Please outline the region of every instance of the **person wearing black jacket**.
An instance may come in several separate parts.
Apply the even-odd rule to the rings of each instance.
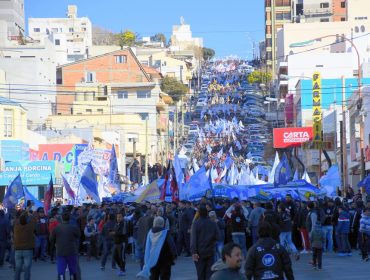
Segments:
[[[291,261],[289,255],[283,246],[282,246],[270,237],[271,227],[268,223],[263,222],[259,227],[258,233],[259,235],[259,240],[249,249],[246,261],[245,268],[246,278],[249,280],[273,279],[278,280],[284,280],[284,274],[287,280],[294,280],[294,276]]]
[[[306,221],[308,213],[307,206],[306,208],[306,204],[303,200],[301,203],[301,207],[296,211],[296,214],[294,218],[294,223],[297,227],[300,233],[302,244],[303,249],[302,253],[309,253],[311,249],[310,248],[310,244],[309,235],[306,226]]]
[[[186,257],[190,256],[190,231],[192,223],[194,216],[194,210],[191,208],[186,206],[187,202],[185,201],[181,201],[179,205],[180,207],[178,223],[179,223],[179,227],[177,245],[177,249],[179,256],[181,253],[183,248],[185,247],[185,255]]]
[[[324,209],[324,221],[322,225],[323,235],[324,236],[323,249],[324,252],[332,252],[333,250],[333,223],[334,205],[332,200],[330,200],[326,202],[325,201],[323,211]]]
[[[114,251],[114,261],[116,262],[120,269],[118,276],[123,276],[126,274],[126,270],[125,265],[126,265],[125,256],[125,252],[127,241],[127,229],[125,221],[124,221],[122,213],[118,213],[116,217],[116,222],[117,220],[114,230],[114,244],[115,242]]]
[[[199,219],[195,220],[192,226],[191,231],[191,242],[190,244],[192,256],[197,270],[198,280],[206,280],[210,279],[212,273],[211,271],[211,267],[214,261],[215,247],[216,242],[219,238],[219,231],[216,223],[209,219],[206,207],[204,204],[201,204],[199,208]]]
[[[242,251],[244,257],[246,257],[247,250],[246,245],[246,233],[247,221],[240,205],[236,205],[234,211],[231,216],[231,229],[233,242],[241,247]]]
[[[284,204],[280,204],[278,207],[278,211],[280,220],[280,227],[281,231],[280,236],[280,244],[286,248],[288,247],[292,253],[295,253],[297,261],[299,259],[299,255],[297,250],[293,242],[292,241],[292,221],[290,216],[290,212],[286,209]]]
[[[101,270],[104,270],[107,258],[111,253],[112,249],[114,245],[114,231],[116,223],[115,220],[115,215],[113,214],[109,214],[109,219],[104,225],[102,231],[103,243],[103,247],[104,249],[102,258],[101,263]],[[116,265],[113,257],[112,259],[112,268],[116,268]]]

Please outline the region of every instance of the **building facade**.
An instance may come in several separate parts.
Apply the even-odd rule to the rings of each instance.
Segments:
[[[16,37],[21,35],[25,35],[25,28],[24,5],[24,0],[6,0],[4,1],[0,1],[0,20],[6,21],[7,25],[7,31],[6,35],[9,37],[13,36]]]
[[[46,117],[50,115],[54,110],[56,91],[55,84],[56,86],[56,64],[55,49],[53,43],[53,39],[51,35],[45,40],[43,44],[26,39],[21,42],[16,38],[10,38],[6,36],[6,23],[0,20],[0,46],[1,50],[0,63],[0,68],[4,71],[6,80],[1,86],[0,95],[20,103],[28,112],[29,119],[35,127],[40,125]]]
[[[70,5],[72,6],[68,6],[67,14],[67,18],[29,18],[28,23],[28,28],[29,36],[33,39],[43,43],[45,39],[52,33],[57,56],[57,61],[58,65],[69,63],[89,57],[89,51],[92,45],[92,25],[90,20],[86,17],[79,18],[77,12],[77,6]]]
[[[265,37],[266,59],[266,64],[271,68],[272,72],[272,76],[275,77],[276,64],[277,58],[277,45],[276,47],[277,33],[278,29],[283,27],[284,23],[288,23],[292,21],[292,7],[293,1],[289,0],[265,0]]]

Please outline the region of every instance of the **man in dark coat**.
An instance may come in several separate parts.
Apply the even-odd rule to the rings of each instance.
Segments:
[[[151,228],[152,228],[154,219],[154,214],[152,210],[148,209],[143,217],[139,218],[139,219],[137,223],[137,243],[138,249],[137,247],[139,258],[140,256],[140,268],[142,268],[144,264],[144,252],[146,241],[147,235]]]
[[[278,243],[270,237],[271,227],[269,224],[264,222],[260,226],[258,232],[259,236],[259,240],[249,249],[246,261],[245,268],[246,276],[248,280],[255,279],[253,280],[269,279],[284,280],[284,274],[287,280],[294,280],[291,262],[289,255],[285,249]]]
[[[198,280],[206,280],[210,279],[211,275],[211,267],[214,261],[215,247],[216,242],[219,238],[219,231],[216,223],[215,223],[209,219],[206,207],[204,204],[201,204],[199,208],[199,218],[193,223],[191,231],[191,244],[190,244],[192,256],[195,263],[198,277]]]
[[[190,256],[190,231],[192,223],[194,216],[194,211],[186,201],[181,201],[179,205],[180,206],[179,217],[178,219],[179,227],[177,245],[177,250],[180,255],[181,253],[183,248],[185,247],[185,256],[188,257]]]
[[[80,232],[79,228],[73,225],[69,224],[70,216],[69,212],[67,212],[62,215],[62,223],[57,226],[52,232],[50,236],[50,240],[51,244],[55,244],[56,249],[57,261],[58,279],[65,279],[65,273],[67,265],[72,279],[77,279],[78,267],[78,243],[80,236]]]

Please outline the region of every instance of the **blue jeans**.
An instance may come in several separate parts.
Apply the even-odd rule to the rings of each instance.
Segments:
[[[348,233],[339,233],[339,246],[339,253],[349,253],[351,252],[351,248],[348,237]]]
[[[133,239],[134,241],[134,248],[135,252],[134,252],[136,261],[139,261],[140,265],[140,269],[142,269],[144,264],[144,249],[137,240],[138,239]]]
[[[244,257],[246,257],[247,253],[246,246],[246,237],[245,233],[239,232],[235,233],[232,233],[232,238],[233,242],[237,244],[241,247],[242,251]]]
[[[224,242],[222,241],[217,241],[215,247],[215,262],[222,258],[222,251],[224,244]]]
[[[113,240],[109,240],[103,239],[103,254],[101,262],[101,266],[104,267],[105,267],[106,261],[108,256],[112,253],[112,249],[114,246],[114,242]],[[112,258],[112,268],[115,268],[116,266],[116,264],[113,257]]]
[[[288,251],[289,253],[289,251],[293,253],[297,253],[298,252],[293,242],[292,241],[291,232],[281,232],[280,235],[280,244],[285,247]]]
[[[36,236],[35,241],[36,241],[35,252],[35,257],[46,258],[46,252],[48,240],[48,237],[45,235],[39,235],[41,236]]]
[[[331,252],[333,251],[333,226],[329,225],[331,226],[324,226],[322,227],[324,239],[324,245],[323,247],[324,251]]]
[[[31,269],[32,263],[33,251],[32,249],[30,250],[15,250],[15,275],[14,279],[16,280],[20,280],[21,273],[23,267],[24,273],[24,280],[30,280],[31,278]]]
[[[258,227],[256,226],[257,227],[252,226],[251,230],[252,236],[252,241],[253,245],[257,242],[258,238]]]

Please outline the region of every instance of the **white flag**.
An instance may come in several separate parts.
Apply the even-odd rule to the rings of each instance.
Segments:
[[[274,184],[272,183],[274,183],[274,179],[276,170],[277,167],[280,162],[278,153],[276,152],[274,163],[270,173],[269,174],[268,183]]]

